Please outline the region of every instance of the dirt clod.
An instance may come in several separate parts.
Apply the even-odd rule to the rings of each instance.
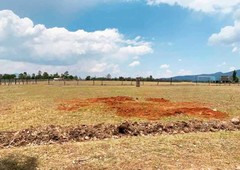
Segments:
[[[232,123],[237,125],[240,124],[240,119],[238,118],[235,118],[231,119],[231,121]]]
[[[81,142],[79,141],[99,140],[115,138],[120,138],[126,136],[138,136],[149,135],[172,134],[179,134],[195,132],[216,132],[222,130],[231,131],[235,131],[240,130],[240,124],[235,124],[230,121],[229,122],[225,121],[213,121],[205,122],[197,120],[193,120],[188,122],[183,121],[179,122],[164,124],[157,122],[145,122],[141,123],[137,122],[125,122],[120,124],[114,125],[107,125],[103,124],[93,125],[82,125],[74,127],[49,126],[43,127],[31,128],[19,131],[0,132],[0,148],[16,147],[30,145],[39,145],[60,143],[72,141]]]

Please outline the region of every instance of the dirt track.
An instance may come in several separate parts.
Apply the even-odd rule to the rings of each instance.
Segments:
[[[77,111],[83,107],[103,105],[106,109],[106,113],[109,111],[115,111],[118,116],[127,117],[135,117],[142,118],[150,120],[158,120],[162,118],[162,117],[180,115],[186,115],[202,117],[207,118],[223,119],[229,116],[225,113],[209,108],[209,104],[205,104],[193,102],[172,102],[168,100],[161,98],[148,98],[144,101],[140,101],[136,98],[135,100],[131,97],[119,96],[117,97],[101,98],[81,99],[65,100],[58,102],[57,109],[63,111]]]
[[[235,131],[240,130],[240,122],[213,121],[205,122],[197,120],[193,120],[188,122],[178,122],[166,124],[156,123],[158,122],[144,123],[132,123],[126,122],[121,124],[115,125],[106,125],[102,124],[91,126],[90,124],[89,126],[83,125],[75,127],[68,127],[52,126],[35,128],[31,128],[15,132],[0,132],[0,148],[17,147],[21,146],[34,145],[40,145],[47,144],[60,143],[72,141],[78,141],[100,140],[108,138],[118,138],[126,136],[136,136],[149,135],[172,134],[181,134],[193,132],[214,132],[222,130],[229,131]]]

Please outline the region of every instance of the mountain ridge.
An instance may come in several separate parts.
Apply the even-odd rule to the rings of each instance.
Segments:
[[[221,76],[232,76],[233,71],[229,71],[231,72],[224,72],[226,73],[220,72],[218,72],[210,74],[205,74],[191,75],[177,76],[173,77],[172,76],[173,80],[180,81],[194,81],[198,80],[207,81],[210,79],[213,81],[217,81],[220,80]],[[236,70],[237,74],[237,76],[240,76],[240,70]]]

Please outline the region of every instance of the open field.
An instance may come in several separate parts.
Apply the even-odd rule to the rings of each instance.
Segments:
[[[186,114],[182,113],[177,115],[155,117],[151,120],[144,116],[125,116],[118,114],[119,108],[126,107],[125,103],[119,103],[109,108],[109,103],[105,101],[79,107],[83,102],[95,99],[101,97],[127,96],[132,98],[135,106],[140,106],[144,108],[150,104],[145,101],[149,98],[157,98],[166,100],[172,102],[167,104],[168,109],[174,107],[179,103],[185,107],[185,104],[190,102],[192,107],[206,107],[217,112],[227,114],[220,120],[230,120],[231,118],[240,116],[240,87],[235,86],[145,86],[138,88],[131,86],[99,86],[53,85],[39,84],[37,85],[32,85],[0,86],[0,131],[13,131],[26,129],[30,127],[45,127],[51,125],[58,125],[63,127],[80,125],[84,124],[89,125],[95,125],[100,123],[109,124],[117,124],[127,121],[150,122],[173,122],[181,120],[187,121],[192,119],[207,120],[210,118],[192,114]],[[105,169],[186,169],[234,169],[240,165],[240,132],[227,132],[222,131],[214,133],[195,133],[172,135],[164,135],[129,137],[118,139],[109,139],[100,141],[78,142],[69,142],[61,145],[57,144],[53,145],[28,146],[15,148],[6,148],[0,150],[0,164],[5,161],[1,159],[11,160],[8,155],[24,158],[22,155],[29,156],[32,168],[37,166],[42,169]],[[69,102],[76,101],[80,102],[70,106],[75,109],[59,109],[59,107]],[[154,109],[159,109],[159,105],[164,103],[157,103],[149,105]],[[148,109],[146,108],[146,112],[153,111]],[[106,103],[108,107],[106,110]]]
[[[86,124],[109,123],[117,123],[125,121],[126,119],[117,115],[112,111],[107,112],[99,106],[84,107],[76,112],[70,112],[62,111],[57,109],[60,100],[84,99],[101,97],[124,96],[129,96],[143,100],[150,97],[155,98],[164,98],[171,101],[184,102],[195,102],[206,103],[213,109],[215,108],[220,111],[225,112],[229,115],[229,118],[235,117],[239,115],[240,107],[240,98],[239,94],[240,90],[239,86],[211,86],[213,87],[203,86],[185,86],[143,87],[139,88],[118,86],[114,87],[110,86],[93,86],[84,87],[72,86],[59,86],[37,85],[27,85],[23,86],[2,86],[0,90],[0,106],[1,110],[0,121],[0,130],[16,130],[26,128],[32,126],[49,125],[49,124],[66,126],[71,125]],[[189,119],[189,116],[182,116],[178,117],[174,116],[172,117],[165,117],[159,121],[163,121],[184,119]],[[138,118],[130,118],[129,120],[135,121],[136,120],[143,120]]]
[[[134,86],[136,85],[134,80],[130,81],[130,80],[103,80],[65,80],[55,81],[52,79],[22,79],[0,79],[0,85],[4,86],[9,85],[28,85],[32,84],[45,85],[50,85],[61,86],[65,85],[78,86]],[[167,81],[160,81],[154,80],[156,81],[141,81],[140,85],[143,86],[170,86],[168,85],[182,86],[230,86],[228,85],[235,86],[240,86],[240,83],[230,83],[232,84],[227,83],[223,83],[205,82],[188,82],[165,80]]]

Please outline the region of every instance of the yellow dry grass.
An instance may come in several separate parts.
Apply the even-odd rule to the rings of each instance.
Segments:
[[[44,85],[40,85],[0,86],[0,107],[1,111],[0,118],[0,130],[16,130],[26,128],[33,126],[49,125],[49,124],[66,126],[70,125],[85,124],[110,123],[117,123],[125,121],[124,118],[116,116],[113,111],[107,112],[101,108],[91,107],[81,109],[77,112],[66,112],[57,110],[57,107],[59,100],[66,99],[103,97],[116,96],[130,96],[141,99],[152,97],[166,98],[172,101],[192,101],[210,104],[212,108],[228,113],[230,117],[240,116],[240,95],[238,95],[240,91],[240,87],[236,86],[163,86],[159,87],[155,86],[144,86],[140,88],[126,86],[62,86]],[[177,117],[167,117],[160,120],[161,121],[165,121],[184,120],[191,119],[191,117],[183,116]],[[131,118],[130,121],[146,121],[135,118]]]
[[[70,143],[42,146],[30,146],[19,148],[10,148],[0,150],[0,169],[7,164],[13,169],[13,167],[20,167],[27,169],[38,167],[40,169],[67,169],[71,170],[76,169],[234,169],[240,166],[240,132],[218,132],[216,133],[202,133],[166,136],[167,135],[153,136],[135,137],[78,143]],[[145,86],[138,88],[127,86],[104,86],[48,85],[43,84],[35,85],[0,86],[0,131],[25,129],[31,126],[62,125],[63,126],[84,124],[111,123],[117,123],[125,121],[126,119],[116,116],[113,111],[106,112],[100,107],[88,107],[77,112],[63,112],[56,109],[58,101],[62,99],[87,98],[118,96],[132,96],[141,100],[150,97],[156,97],[168,99],[172,101],[189,101],[207,103],[211,105],[211,107],[229,114],[229,119],[240,115],[240,87],[235,86]],[[164,118],[158,121],[171,121],[192,119],[192,117],[180,116]],[[147,121],[131,117],[130,121]],[[24,160],[28,161],[27,165]]]
[[[222,169],[220,170],[236,169],[240,164],[240,132],[218,132],[216,133],[202,133],[179,135],[163,136],[155,136],[133,137],[118,139],[111,139],[103,141],[95,141],[79,143],[66,143],[61,145],[31,146],[20,148],[6,149],[0,150],[0,155],[8,156],[11,158],[14,154],[17,162],[20,158],[20,160],[24,157],[30,157],[37,160],[37,165],[33,164],[40,169],[67,169],[71,170],[78,169],[124,169],[128,170],[149,169],[199,169]]]

